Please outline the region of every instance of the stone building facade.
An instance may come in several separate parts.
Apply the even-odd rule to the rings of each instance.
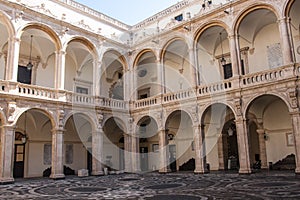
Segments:
[[[130,26],[72,0],[42,0],[37,2],[28,0],[0,0],[0,122],[1,126],[0,149],[0,183],[13,182],[15,177],[41,177],[49,170],[51,179],[65,178],[66,168],[74,170],[88,169],[92,175],[102,175],[104,167],[116,172],[144,172],[157,170],[163,173],[188,169],[200,174],[210,170],[235,170],[239,173],[251,173],[256,162],[261,161],[261,168],[265,169],[290,156],[294,158],[294,173],[300,173],[300,122],[299,103],[300,45],[300,0],[240,0],[228,1],[184,0],[135,25]]]

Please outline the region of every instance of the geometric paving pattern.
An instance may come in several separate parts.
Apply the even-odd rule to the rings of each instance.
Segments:
[[[121,200],[125,199],[148,200],[174,200],[223,199],[252,199],[300,199],[300,178],[291,172],[279,172],[270,173],[266,172],[262,172],[249,175],[241,175],[229,173],[211,173],[202,175],[190,173],[182,173],[160,174],[156,173],[138,174],[123,174],[94,177],[94,176],[80,178],[75,176],[68,176],[62,180],[52,180],[47,178],[33,179],[17,179],[14,184],[4,185],[0,185],[0,199],[17,199],[48,200],[53,199],[57,200],[102,199],[117,199]]]

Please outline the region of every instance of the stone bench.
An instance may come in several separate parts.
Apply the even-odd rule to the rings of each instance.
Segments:
[[[89,170],[85,169],[79,169],[78,172],[78,176],[80,177],[84,177],[89,176]]]

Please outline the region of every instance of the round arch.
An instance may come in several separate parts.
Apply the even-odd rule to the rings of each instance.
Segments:
[[[214,105],[219,104],[221,104],[229,108],[231,108],[229,109],[233,112],[235,119],[237,115],[237,114],[236,110],[235,110],[233,105],[227,102],[209,102],[211,103],[207,103],[203,108],[201,113],[199,114],[200,118],[200,122],[202,122],[203,118],[203,117],[207,111],[208,109],[209,108]]]
[[[246,116],[252,103],[257,99],[263,96],[273,96],[278,98],[284,102],[287,107],[289,111],[289,112],[293,112],[293,110],[289,102],[286,98],[285,96],[280,96],[282,95],[274,93],[270,92],[267,92],[269,93],[264,93],[258,94],[254,96],[246,102],[244,108],[242,109],[246,112],[242,112],[244,113],[243,117],[246,118]]]
[[[241,12],[236,18],[233,22],[233,27],[232,29],[234,34],[238,34],[238,31],[241,23],[246,16],[250,13],[256,10],[261,9],[265,9],[269,10],[274,13],[277,19],[278,19],[280,15],[279,14],[275,8],[271,5],[269,4],[255,3],[250,6],[243,9]]]
[[[172,38],[167,41],[162,47],[161,52],[159,58],[160,56],[160,60],[164,60],[163,59],[166,53],[168,48],[173,42],[180,41],[184,42],[188,47],[188,44],[190,43],[187,42],[185,38],[178,36],[176,36]]]
[[[102,60],[103,60],[106,54],[111,53],[116,55],[121,62],[121,63],[123,66],[123,68],[125,71],[128,70],[128,62],[125,56],[117,50],[113,48],[109,48],[103,53]]]
[[[125,133],[127,132],[127,128],[126,124],[120,117],[110,116],[108,117],[104,120],[103,119],[102,127],[104,127],[108,121],[113,119],[119,127],[119,128],[125,132]]]
[[[285,4],[284,2],[284,7],[282,15],[286,17],[288,17],[290,14],[291,9],[293,4],[294,4],[296,0],[286,0]]]
[[[11,37],[15,35],[16,34],[16,30],[10,19],[9,21],[10,17],[11,16],[8,16],[5,12],[1,11],[0,10],[0,15],[1,21],[3,21],[6,26],[8,30],[9,36]]]
[[[179,108],[181,109],[176,109],[167,115],[167,117],[166,117],[164,122],[163,123],[164,128],[166,128],[166,124],[169,119],[177,113],[175,112],[182,112],[186,114],[186,115],[190,117],[189,118],[191,121],[193,126],[195,126],[199,124],[194,124],[196,120],[192,120],[194,119],[192,115],[188,110],[184,108]]]
[[[133,68],[135,68],[137,65],[140,59],[144,54],[148,53],[152,53],[155,58],[157,59],[157,56],[156,56],[154,51],[151,49],[145,49],[139,52],[134,60],[133,64]]]
[[[56,49],[56,50],[60,50],[62,48],[62,44],[60,39],[57,33],[49,26],[45,24],[40,23],[36,23],[32,22],[32,23],[25,24],[24,26],[19,29],[16,37],[19,38],[20,38],[24,31],[28,30],[29,29],[35,29],[40,30],[48,34],[53,41],[55,45]]]
[[[194,44],[195,46],[197,42],[203,33],[204,32],[210,28],[216,26],[218,26],[224,28],[227,33],[230,33],[230,29],[228,25],[224,22],[220,20],[212,20],[214,21],[210,21],[200,26],[195,32],[193,37],[194,39]]]
[[[52,113],[46,110],[40,108],[36,108],[35,107],[31,108],[26,108],[21,110],[16,116],[14,120],[13,125],[17,125],[16,124],[21,116],[22,115],[26,112],[33,110],[36,110],[48,117],[51,123],[52,127],[53,128],[58,127],[58,123],[55,119]]]
[[[92,130],[95,131],[96,129],[96,121],[95,121],[93,116],[88,113],[78,112],[80,111],[76,112],[78,111],[72,111],[74,112],[70,112],[67,116],[64,117],[63,126],[64,127],[65,127],[67,122],[71,117],[76,115],[80,116],[84,119],[88,121],[91,125],[92,126]]]
[[[71,42],[77,42],[82,44],[88,48],[88,49],[92,54],[94,58],[94,60],[98,60],[97,50],[94,44],[88,39],[84,37],[80,36],[72,36],[66,43],[66,45],[64,45],[63,49],[65,52],[68,46]]]

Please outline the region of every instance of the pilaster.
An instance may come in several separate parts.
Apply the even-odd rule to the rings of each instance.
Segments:
[[[194,173],[205,173],[207,172],[206,163],[206,151],[204,139],[204,126],[201,126],[197,125],[193,127],[194,132],[194,136],[195,154],[195,168]]]

